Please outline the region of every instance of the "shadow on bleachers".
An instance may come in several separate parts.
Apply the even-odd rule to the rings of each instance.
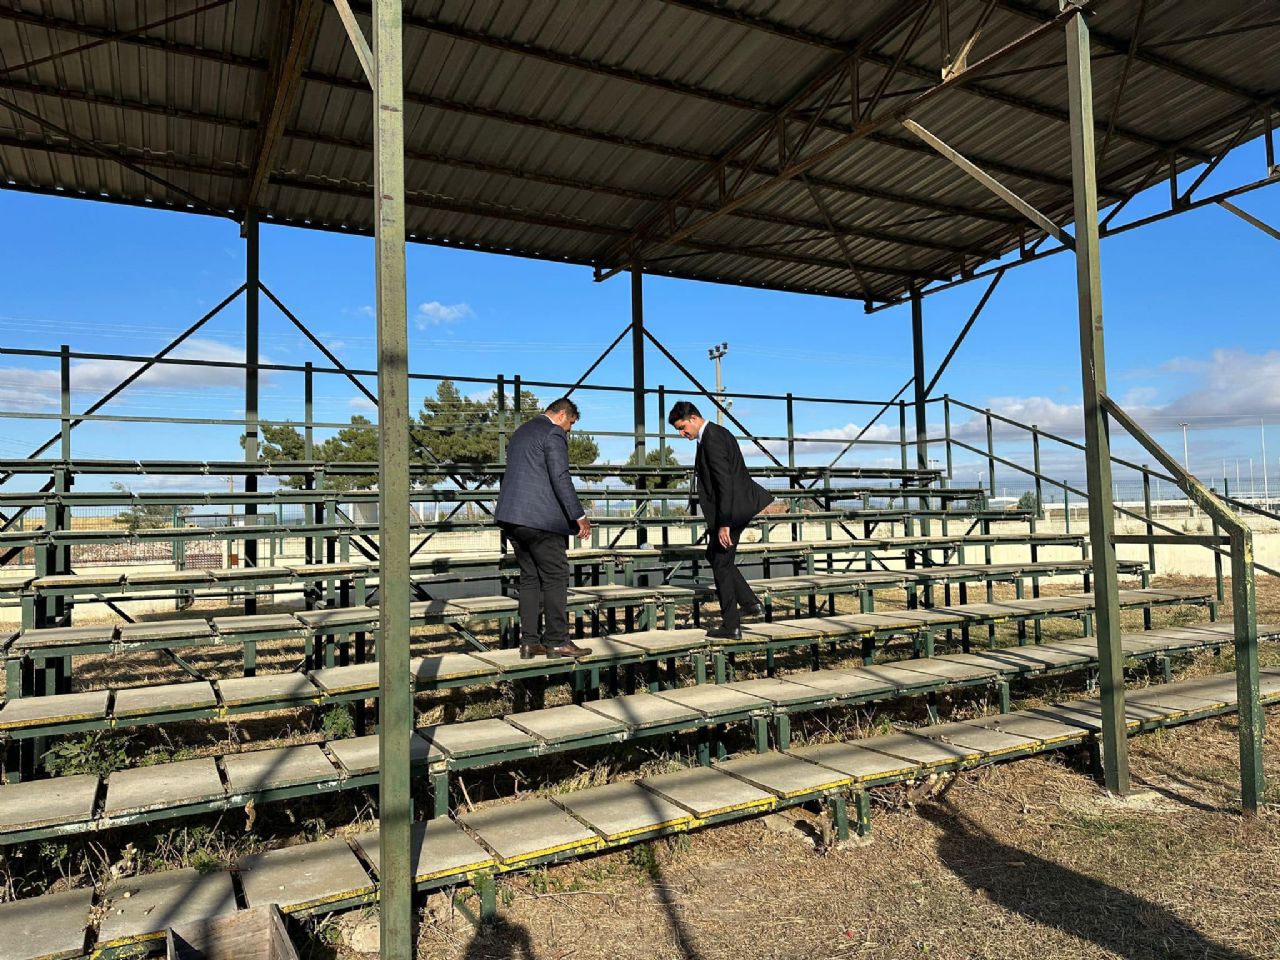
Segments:
[[[945,802],[922,805],[918,812],[943,832],[936,849],[939,860],[969,887],[998,906],[1022,916],[1036,924],[1052,927],[1127,960],[1169,960],[1175,956],[1202,960],[1251,960],[1249,955],[1212,941],[1187,921],[1162,905],[1007,844]]]

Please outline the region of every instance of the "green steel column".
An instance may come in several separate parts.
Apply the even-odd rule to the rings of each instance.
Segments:
[[[954,482],[953,450],[951,426],[951,408],[949,395],[944,395],[943,400],[944,424],[944,430],[946,441],[946,462],[947,478],[949,482]]]
[[[912,322],[913,371],[914,379],[913,386],[915,411],[916,455],[917,467],[922,470],[928,468],[927,419],[925,397],[924,347],[922,297],[919,288],[913,284],[910,291]]]
[[[991,411],[988,407],[985,411],[985,418],[987,449],[989,497],[993,499],[996,495],[996,463],[994,453],[994,443],[993,420]]]
[[[901,460],[901,468],[904,470],[908,469],[908,451],[907,430],[906,407],[905,401],[898,401],[899,415],[899,430],[900,436],[899,441]]]
[[[1100,274],[1097,184],[1089,32],[1082,13],[1066,21],[1067,57],[1075,236],[1075,249],[1083,393],[1089,521],[1102,708],[1104,782],[1108,790],[1121,795],[1129,793],[1129,769],[1124,704],[1124,683],[1115,549],[1113,544],[1114,512],[1110,445],[1105,413],[1098,399],[1107,391]]]
[[[1231,576],[1239,720],[1242,808],[1247,815],[1257,815],[1265,793],[1265,781],[1263,765],[1263,740],[1265,729],[1265,715],[1259,702],[1259,660],[1255,579],[1254,575],[1252,533],[1243,523],[1231,536]]]
[[[643,305],[643,273],[639,263],[633,263],[631,269],[631,341],[633,373],[633,407],[634,453],[637,466],[643,468],[646,462],[645,370],[644,363],[645,337]],[[636,547],[645,547],[648,542],[648,532],[645,523],[641,518],[636,529]],[[644,477],[637,477],[635,485],[638,491],[644,491],[647,485]],[[638,499],[635,505],[638,511],[640,504]]]
[[[1143,464],[1143,489],[1144,509],[1146,521],[1145,526],[1145,532],[1148,537],[1154,536],[1151,487],[1151,478],[1149,465]],[[1157,568],[1155,542],[1149,542],[1147,546],[1148,554],[1148,572],[1155,575]],[[1216,554],[1219,558],[1221,554]]]
[[[71,410],[70,345],[62,344],[60,350],[60,458],[66,464],[72,459],[71,435]],[[69,574],[71,569],[71,545],[54,547],[53,556],[54,570],[60,574]],[[55,493],[69,493],[73,481],[73,475],[69,467],[55,472]],[[59,530],[71,528],[71,510],[60,504],[56,514],[56,525]],[[58,597],[54,603],[54,617],[60,622],[68,610],[68,598]]]
[[[402,0],[373,0],[375,212],[379,417],[379,529],[382,637],[379,648],[380,898],[382,960],[411,960],[414,954],[412,901],[410,741],[414,719],[410,681],[409,562],[409,414],[407,346],[402,28]]]
[[[259,227],[255,214],[250,213],[243,225],[246,243],[245,338],[245,429],[244,454],[246,463],[256,463],[259,455],[259,373],[260,282]],[[258,567],[258,541],[249,535],[243,545],[243,564],[247,567]],[[245,595],[244,614],[249,615],[257,613],[256,592],[251,586]],[[244,511],[246,531],[256,522],[257,504],[246,500]],[[258,488],[257,477],[247,473],[244,482],[245,494],[256,493]]]
[[[1045,515],[1044,510],[1043,487],[1040,439],[1039,425],[1033,424],[1031,428],[1032,433],[1034,481],[1036,502],[1036,516],[1042,519]]]
[[[496,381],[497,410],[498,416],[498,443],[497,462],[504,465],[506,461],[507,430],[506,417],[506,394],[505,375],[499,374]]]

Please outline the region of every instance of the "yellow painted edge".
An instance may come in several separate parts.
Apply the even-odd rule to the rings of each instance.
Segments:
[[[425,882],[447,876],[470,874],[492,867],[497,866],[497,861],[492,857],[487,859],[459,867],[415,875],[415,882]]]
[[[590,839],[583,841],[575,841],[564,844],[529,852],[511,859],[505,859],[499,858],[498,862],[505,868],[512,868],[535,859],[572,849],[590,850],[599,846],[603,843],[597,839]]]
[[[288,907],[280,906],[281,912],[288,914],[308,910],[323,905],[361,896],[373,894],[377,889],[373,884],[366,888],[336,893],[332,895],[290,905]]]
[[[26,721],[0,722],[0,730],[15,730],[41,726],[51,724],[105,719],[99,714],[95,713],[86,713],[43,718]]]
[[[788,799],[816,792],[837,789],[853,785],[854,781],[853,777],[846,775],[842,778],[823,785],[793,791],[789,791],[782,794],[783,798]]]
[[[141,944],[164,938],[167,933],[167,929],[139,935],[128,936],[105,942],[98,943],[91,957],[100,957],[106,951],[136,944]]]
[[[634,829],[608,835],[604,840],[608,843],[613,843],[656,830],[672,827],[677,828],[687,828],[695,819],[689,815]]]
[[[715,817],[730,813],[757,809],[766,810],[776,806],[776,800],[773,796],[762,799],[746,802],[715,809],[703,815],[703,819]]]

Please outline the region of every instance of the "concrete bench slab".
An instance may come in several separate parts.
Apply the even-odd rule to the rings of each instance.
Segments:
[[[0,786],[0,832],[8,833],[32,828],[88,821],[92,818],[94,805],[98,790],[99,777],[91,774],[76,775],[26,781]]]
[[[866,748],[860,742],[852,743],[838,742],[814,745],[789,750],[787,754],[850,776],[856,782],[878,781],[908,776],[916,769],[916,765],[905,759],[880,753]]]
[[[204,640],[214,642],[211,626],[207,620],[201,619],[185,619],[187,620],[145,621],[121,625],[119,632],[120,643],[124,645],[160,641],[168,641],[189,643]]]
[[[911,733],[900,733],[859,741],[860,745],[876,751],[907,760],[920,767],[926,768],[979,758],[982,754],[981,750],[938,741]]]
[[[53,575],[37,578],[30,585],[31,589],[38,591],[47,591],[69,589],[119,586],[124,582],[124,574],[86,574],[75,574]]]
[[[162,940],[169,926],[205,920],[233,912],[237,909],[231,876],[224,869],[209,873],[187,868],[159,872],[118,881],[108,887],[104,899],[106,910],[99,927],[98,948],[130,945],[150,940]]]
[[[649,630],[623,634],[611,634],[609,638],[642,650],[651,655],[671,653],[678,653],[703,647],[708,643],[704,629]]]
[[[211,757],[207,757],[115,771],[108,776],[104,813],[110,817],[171,807],[177,807],[222,799],[225,793],[215,760]]]
[[[940,679],[957,683],[991,679],[1000,674],[996,668],[988,664],[969,662],[959,662],[942,658],[920,658],[909,660],[907,668],[913,671]]]
[[[805,673],[799,679],[804,685],[821,689],[836,696],[853,698],[865,696],[869,697],[889,693],[896,693],[898,687],[885,681],[858,673],[858,667],[847,670],[821,670]]]
[[[426,822],[415,822],[411,828],[412,868],[415,882],[420,883],[441,877],[470,873],[491,868],[496,864],[495,859],[458,824],[450,819],[442,817]],[[380,875],[380,842],[378,830],[362,832],[354,837],[355,843]]]
[[[853,783],[850,776],[787,754],[772,752],[744,756],[718,764],[714,768],[783,798],[789,798],[843,787]]]
[[[645,788],[684,808],[700,820],[732,812],[769,809],[776,803],[773,794],[713,768],[696,767],[646,778],[640,782]]]
[[[936,609],[897,610],[893,616],[903,621],[922,627],[940,629],[960,625],[967,619],[956,614]]]
[[[472,616],[478,616],[483,614],[508,615],[518,612],[518,600],[502,596],[485,596],[481,597],[451,598],[448,603]]]
[[[337,779],[339,774],[321,748],[313,744],[223,755],[222,760],[231,793],[237,795],[296,785]]]
[[[290,565],[286,569],[296,577],[300,579],[317,579],[340,578],[364,575],[370,573],[370,565],[352,562],[346,563],[332,563]]]
[[[88,625],[86,626],[58,627],[25,630],[19,633],[10,644],[10,651],[24,651],[95,644],[110,644],[114,639],[116,634],[114,625]]]
[[[214,708],[218,703],[210,682],[206,681],[189,682],[116,689],[113,713],[117,719],[148,714]]]
[[[378,772],[380,763],[378,734],[328,741],[326,745],[328,749],[340,763],[347,775],[353,776]],[[423,763],[427,761],[429,751],[427,742],[416,732],[410,739],[410,763]]]
[[[281,701],[318,700],[319,691],[306,675],[298,673],[268,674],[252,677],[237,677],[216,681],[224,703],[229,707]]]
[[[569,812],[595,830],[605,841],[612,842],[662,829],[680,829],[692,823],[692,815],[681,807],[633,782],[618,782],[574,792],[557,798],[560,804]]]
[[[549,743],[557,743],[584,738],[624,733],[626,728],[623,724],[577,705],[570,704],[508,715],[507,722],[537,738]]]
[[[238,865],[247,904],[251,909],[275,902],[285,914],[367,895],[373,891],[374,885],[359,860],[343,839],[333,839],[269,851],[241,859]]]
[[[590,830],[548,799],[532,798],[482,809],[458,817],[461,823],[479,839],[504,865],[509,866],[567,851],[580,852],[598,847],[601,842],[594,831]]]
[[[1022,712],[1009,713],[1011,714],[977,718],[974,723],[988,728],[1036,739],[1046,745],[1084,739],[1089,733],[1081,727]]]
[[[154,572],[129,572],[124,575],[125,583],[131,586],[149,587],[154,586],[172,586],[195,587],[212,583],[213,579],[211,570],[173,570]]]
[[[790,679],[758,678],[724,684],[725,688],[755,696],[777,705],[790,705],[818,701],[830,698],[831,694],[823,689]],[[803,675],[803,679],[807,679],[807,675]]]
[[[993,757],[1042,745],[1040,739],[1009,730],[992,728],[966,721],[919,728],[916,733],[929,739],[955,745],[963,749],[980,751],[985,757]]]
[[[466,610],[455,606],[449,601],[441,599],[434,599],[423,601],[415,601],[410,604],[410,620],[417,622],[425,623],[445,617],[465,615]]]
[[[379,685],[379,664],[374,662],[337,667],[325,668],[308,671],[307,675],[315,685],[329,695],[362,690],[375,691]]]
[[[32,898],[10,901],[0,904],[0,930],[5,931],[0,938],[0,960],[69,960],[83,955],[88,924],[94,893],[93,888],[83,888]]]
[[[416,682],[422,684],[439,681],[492,674],[496,671],[494,666],[467,653],[445,653],[416,658],[410,661],[410,667]]]
[[[936,607],[940,612],[956,614],[967,620],[996,621],[1002,621],[1026,614],[1026,612],[1006,604],[978,602],[960,605]]]
[[[210,620],[214,628],[219,634],[227,636],[244,634],[275,633],[287,634],[299,632],[303,627],[296,617],[290,614],[257,614],[259,615],[215,617]]]
[[[365,606],[323,609],[300,611],[295,615],[297,620],[314,631],[333,629],[359,627],[376,628],[379,621],[379,614],[376,608]]]
[[[645,656],[646,652],[639,647],[626,643],[624,639],[625,635],[609,635],[601,637],[593,637],[580,641],[592,651],[589,655],[579,658],[579,662],[588,663],[599,663],[605,661],[615,661],[619,662],[634,661]]]
[[[641,693],[585,703],[585,709],[622,724],[633,730],[678,723],[693,723],[702,719],[700,712],[684,705],[653,694]]]
[[[105,720],[108,702],[108,691],[91,691],[91,692],[35,697],[26,697],[7,701],[0,709],[0,730],[14,730],[33,726],[101,720]]]
[[[501,719],[493,718],[450,724],[440,724],[424,726],[418,732],[439,750],[449,757],[462,757],[537,747],[538,740]]]
[[[901,665],[894,663],[875,664],[852,668],[848,672],[893,685],[895,689],[905,691],[920,687],[935,685],[938,680],[937,676],[917,671],[906,665],[915,661],[908,661]]]
[[[744,635],[748,629],[754,632],[772,632],[770,639],[788,639],[807,635],[817,638],[848,636],[851,631],[848,624],[839,617],[806,617],[770,623],[755,623],[744,626]]]
[[[707,718],[724,715],[739,714],[768,708],[771,704],[765,699],[732,689],[722,684],[708,684],[663,691],[652,694],[684,707],[695,710]]]

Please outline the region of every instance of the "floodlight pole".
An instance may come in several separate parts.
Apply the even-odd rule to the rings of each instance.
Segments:
[[[1102,714],[1102,757],[1105,788],[1119,796],[1130,792],[1123,667],[1114,533],[1114,508],[1110,445],[1105,411],[1099,399],[1106,394],[1106,381],[1100,272],[1096,163],[1089,33],[1081,10],[1066,21],[1068,89],[1074,207],[1076,272],[1083,393],[1089,523]]]

